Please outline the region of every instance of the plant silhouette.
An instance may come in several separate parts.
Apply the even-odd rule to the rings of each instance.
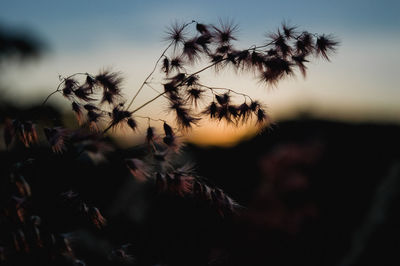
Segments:
[[[249,73],[266,86],[277,86],[281,80],[299,73],[305,77],[309,60],[319,57],[327,60],[339,43],[331,36],[311,33],[283,23],[277,31],[268,35],[264,43],[246,48],[237,48],[237,25],[230,21],[221,20],[218,25],[209,25],[194,21],[184,24],[175,23],[167,29],[165,39],[167,46],[156,61],[153,68],[130,100],[124,97],[121,74],[107,70],[96,73],[76,73],[60,78],[60,82],[42,103],[43,109],[55,95],[62,95],[69,103],[78,123],[78,128],[68,128],[58,119],[30,119],[29,115],[17,115],[11,112],[3,122],[3,133],[8,160],[3,169],[0,223],[0,261],[6,265],[123,265],[217,265],[222,254],[213,254],[207,243],[217,239],[219,234],[224,234],[226,225],[242,212],[243,207],[219,187],[206,178],[196,174],[195,166],[188,164],[180,157],[181,143],[179,136],[196,126],[202,118],[224,122],[237,126],[252,123],[261,128],[267,125],[269,119],[264,104],[244,92],[205,84],[201,79],[207,72],[228,70]],[[126,127],[136,132],[139,126],[147,122],[145,145],[126,151],[122,150],[106,135],[111,131]],[[155,117],[139,115],[138,111],[152,106],[156,100],[162,100],[171,116]],[[138,96],[146,88],[157,92],[156,96],[146,102],[138,102]],[[185,245],[185,234],[192,234],[202,244]],[[202,221],[202,229],[194,232],[191,225],[196,221]],[[153,123],[162,123],[163,134],[159,135]],[[183,209],[185,218],[178,222],[172,217],[181,217]]]

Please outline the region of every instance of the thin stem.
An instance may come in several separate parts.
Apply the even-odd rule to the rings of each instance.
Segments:
[[[136,93],[131,100],[127,107],[127,109],[129,109],[138,95],[141,91],[148,80],[153,74],[157,68],[158,64],[160,61],[165,55],[165,54],[170,47],[174,44],[174,41],[172,41],[165,49],[160,56],[156,62],[152,70],[141,85]],[[184,25],[183,28],[185,28],[193,23],[197,22],[193,20],[193,21]]]
[[[87,76],[90,74],[86,73],[75,73],[67,77],[62,79],[62,80],[58,85],[55,91],[48,95],[44,101],[43,100],[42,106],[44,106],[46,104],[50,97],[56,93],[61,91],[60,88],[60,87],[65,81],[66,80],[71,78],[77,75],[87,75]]]
[[[47,96],[45,100],[43,101],[42,106],[44,106],[51,96],[56,93],[60,91],[58,88],[57,90],[56,90]]]
[[[274,43],[274,41],[272,41],[264,45],[259,46],[255,46],[251,48],[245,49],[248,50],[257,50],[258,49],[267,47]]]
[[[127,107],[128,110],[132,104],[147,82],[148,80],[153,74],[157,68],[158,64],[162,58],[165,54],[168,49],[172,46],[173,42],[171,42],[163,52],[156,62],[152,70],[141,85],[136,93],[131,100],[128,106]]]
[[[143,116],[135,115],[134,117],[146,119],[157,122],[166,122],[166,120],[160,119],[155,119],[147,116]]]
[[[222,58],[224,59],[221,59],[201,69],[191,74],[180,83],[179,85],[181,85],[185,82],[190,78],[193,76],[194,76],[214,66],[223,61],[227,60],[227,58]]]
[[[231,92],[235,94],[240,95],[246,98],[246,97],[250,99],[252,101],[253,101],[251,97],[249,95],[242,93],[238,92],[228,88],[212,87],[198,83],[197,84],[197,85],[211,90],[213,91],[214,90],[225,90],[229,92]]]
[[[103,130],[102,135],[103,135],[109,130],[113,127],[114,124],[113,123],[109,123],[111,124],[106,128]]]
[[[152,86],[148,83],[146,83],[146,85],[156,92],[160,94],[161,92],[157,90]],[[170,98],[164,95],[164,98],[168,99]]]
[[[182,86],[186,80],[190,77],[195,75],[203,71],[204,71],[209,68],[226,59],[222,59],[218,61],[201,69],[190,75],[177,86]],[[161,93],[152,99],[143,104],[134,110],[130,112],[132,113],[132,114],[146,106],[160,97],[166,94],[166,92],[163,92]],[[128,109],[131,104],[129,104],[127,109]],[[143,85],[144,86],[145,82]],[[132,101],[131,102],[132,104]]]
[[[136,112],[144,107],[157,99],[165,94],[167,92],[162,92],[164,93],[161,93],[152,99],[143,104],[131,112],[131,114],[135,113]],[[107,128],[103,130],[102,134],[104,134],[109,130],[112,128],[113,124],[111,123]]]
[[[144,107],[157,99],[165,94],[165,92],[164,92],[162,93],[161,93],[152,99],[143,104],[139,107],[132,111],[131,114],[135,113],[136,112]],[[102,134],[104,134],[113,127],[113,125],[115,124],[111,123],[110,124],[107,128],[103,130]],[[147,117],[145,117],[149,119],[151,118]],[[161,120],[159,121],[165,121],[163,120],[159,119]],[[136,116],[139,117],[141,116]]]
[[[157,99],[165,94],[167,92],[162,92],[164,93],[161,93],[152,99],[143,104],[134,110],[130,112],[132,113],[132,114],[136,112],[144,107]]]
[[[165,120],[161,119],[156,119],[146,116],[135,115],[134,117],[143,118],[154,121],[157,121],[166,122]],[[159,97],[165,93],[162,93],[153,99],[142,105],[141,107],[137,108],[132,112],[131,112],[132,114],[137,111],[141,108],[145,106],[155,100]],[[101,134],[104,135],[108,131],[115,125],[112,123],[111,122],[109,126],[105,128]]]
[[[209,68],[226,59],[222,59],[208,66],[207,66],[192,74],[187,78],[181,82],[178,86],[182,86],[186,80],[190,77],[195,75]],[[131,113],[135,113],[137,111],[141,109],[152,102],[165,94],[167,92],[163,92],[161,93],[152,99],[145,103],[140,106],[131,112]],[[128,105],[128,109],[129,107],[131,105]],[[144,87],[144,84],[143,85]]]

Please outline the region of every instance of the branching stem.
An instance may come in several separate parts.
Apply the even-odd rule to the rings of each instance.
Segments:
[[[234,93],[235,94],[240,95],[244,97],[246,100],[246,97],[250,99],[250,101],[253,101],[251,97],[248,95],[247,94],[238,92],[228,88],[214,87],[212,87],[198,83],[197,84],[198,86],[206,88],[212,91],[215,90],[223,90]]]
[[[150,77],[151,77],[157,68],[158,65],[160,61],[165,55],[165,54],[168,50],[174,43],[174,41],[172,41],[165,49],[160,56],[156,62],[152,70],[141,85],[138,90],[133,97],[129,103],[127,107],[127,111],[130,108],[134,101],[145,85]],[[193,21],[184,25],[183,28],[185,28],[191,24],[195,22],[194,19]]]
[[[75,73],[67,77],[62,79],[62,80],[58,85],[55,91],[54,91],[47,96],[43,102],[42,105],[43,107],[46,104],[50,97],[56,93],[61,91],[60,88],[60,87],[65,81],[66,80],[78,75],[84,75],[88,76],[90,74],[86,73]]]
[[[60,91],[58,88],[57,90],[56,90],[48,95],[44,101],[43,100],[42,106],[44,106],[51,96],[56,93]]]
[[[165,54],[170,47],[172,46],[173,42],[171,42],[163,52],[156,62],[153,69],[152,70],[141,85],[138,90],[133,97],[127,107],[128,110],[132,104],[145,85],[150,77],[151,77],[157,68],[158,64]]]

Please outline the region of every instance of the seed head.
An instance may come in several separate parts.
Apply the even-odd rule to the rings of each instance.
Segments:
[[[237,40],[235,36],[238,30],[238,25],[233,23],[233,21],[224,21],[220,20],[219,23],[219,27],[214,26],[213,28],[215,32],[215,38],[217,42],[218,43],[222,45],[227,44],[233,40]]]
[[[334,40],[334,37],[330,35],[325,35],[323,34],[317,38],[316,45],[316,53],[324,58],[328,61],[329,61],[329,54],[335,52],[339,42]]]

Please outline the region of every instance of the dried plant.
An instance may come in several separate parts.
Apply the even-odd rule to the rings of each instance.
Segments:
[[[284,24],[274,33],[268,35],[268,40],[263,44],[243,49],[236,47],[238,26],[230,21],[220,21],[219,25],[209,25],[194,21],[184,24],[175,23],[167,30],[165,39],[169,43],[156,62],[153,68],[131,99],[127,102],[123,94],[121,74],[106,69],[97,74],[77,73],[61,78],[57,88],[44,101],[42,105],[46,104],[52,95],[61,94],[70,102],[80,129],[65,128],[59,125],[44,125],[42,134],[53,152],[66,158],[86,155],[96,164],[107,160],[106,154],[113,151],[114,147],[106,140],[105,133],[125,126],[136,133],[143,120],[147,121],[146,140],[149,155],[122,158],[121,168],[125,166],[135,182],[154,188],[155,194],[198,202],[216,211],[220,217],[237,215],[242,207],[220,188],[211,184],[204,178],[198,176],[190,167],[180,166],[174,161],[181,147],[180,136],[198,124],[201,119],[221,121],[237,126],[252,123],[261,128],[266,125],[269,119],[265,106],[245,93],[228,88],[213,87],[202,82],[202,76],[206,70],[234,69],[251,73],[267,86],[275,86],[286,77],[294,75],[297,68],[304,77],[307,71],[306,65],[312,57],[321,57],[329,61],[329,54],[335,51],[338,43],[332,36],[314,34],[304,31],[299,32],[296,27]],[[29,166],[33,161],[22,161],[14,166],[9,172],[11,188],[8,199],[2,201],[0,245],[0,261],[10,265],[29,262],[30,257],[40,258],[43,265],[62,263],[73,265],[84,265],[84,258],[79,257],[79,240],[72,235],[58,232],[35,212],[37,202],[31,198],[35,192],[23,176],[22,169]],[[110,221],[101,209],[82,199],[78,193],[68,190],[60,195],[61,207],[82,224],[87,223],[89,230],[105,231]],[[4,121],[4,135],[6,147],[10,150],[18,138],[25,147],[39,146],[40,138],[35,122],[17,117],[10,117]],[[109,263],[137,265],[135,256],[126,244],[121,243],[108,247],[106,258]],[[155,118],[140,115],[139,111],[149,106],[159,98],[163,99],[167,110],[173,115],[174,122],[166,121],[167,117]],[[142,103],[135,101],[144,88],[156,90],[158,95]],[[159,82],[153,82],[160,70]],[[161,122],[163,131],[154,126]]]

